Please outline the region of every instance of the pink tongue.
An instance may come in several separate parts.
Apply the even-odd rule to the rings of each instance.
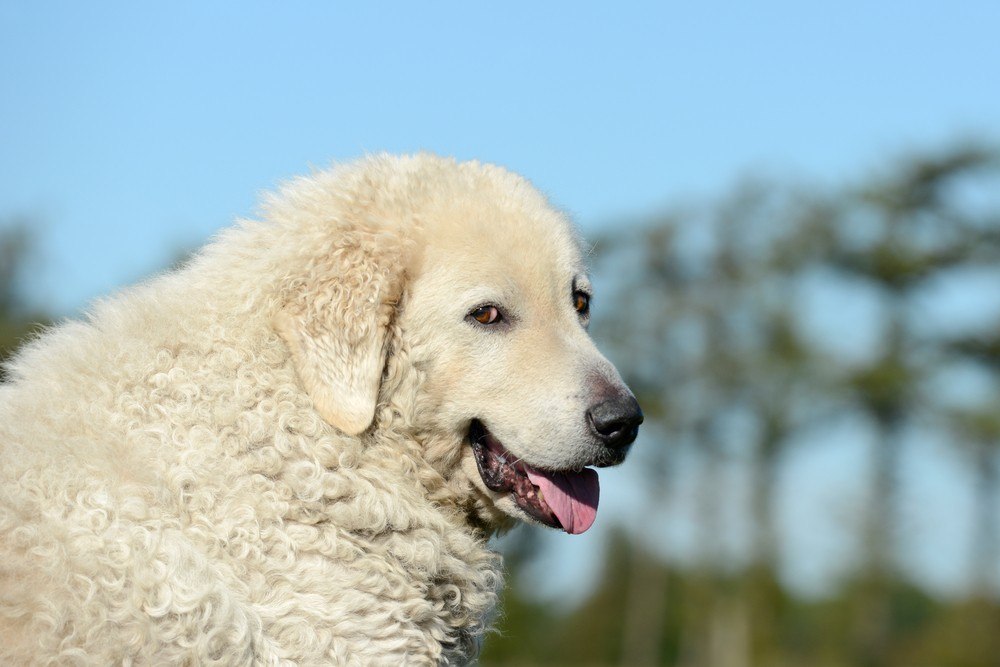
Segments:
[[[588,530],[595,520],[599,498],[599,481],[597,472],[589,468],[573,473],[544,473],[525,466],[525,470],[531,482],[541,490],[544,500],[559,520],[565,531],[571,534],[579,534]]]

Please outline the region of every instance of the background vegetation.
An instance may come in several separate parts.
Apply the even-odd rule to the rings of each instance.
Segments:
[[[31,278],[30,272],[33,268],[32,236],[30,222],[26,219],[0,221],[0,383],[5,379],[5,370],[2,362],[7,358],[30,336],[31,332],[39,329],[48,323],[48,317],[27,303],[25,296],[25,282]]]
[[[637,391],[647,415],[646,435],[636,446],[646,478],[643,528],[621,529],[609,543],[599,581],[583,603],[559,614],[532,596],[517,565],[532,552],[531,539],[513,538],[513,585],[508,588],[503,634],[487,643],[483,665],[871,666],[1000,666],[1000,567],[997,469],[1000,435],[1000,154],[972,144],[896,162],[862,184],[806,192],[778,183],[747,181],[716,203],[674,212],[598,240],[597,271],[614,293],[599,300],[597,334]],[[862,487],[859,506],[849,515],[841,566],[819,590],[803,590],[788,573],[797,567],[781,517],[804,497],[780,490],[790,456],[808,456],[811,448],[832,440],[834,447],[861,448],[866,459],[852,473]],[[946,517],[970,526],[963,585],[938,591],[906,564],[912,513],[935,508],[937,497],[902,502],[907,466],[926,454],[930,440],[965,462],[962,484],[971,490],[970,517]],[[692,505],[693,547],[685,558],[663,548],[670,526],[656,514],[679,502]],[[823,530],[830,517],[814,516],[815,531]],[[818,512],[833,513],[843,508],[818,503]],[[734,512],[743,536],[732,536]]]
[[[747,181],[722,198],[621,228],[596,242],[594,263],[603,288],[594,331],[638,393],[648,421],[631,463],[645,471],[635,524],[623,524],[607,542],[600,576],[580,603],[565,609],[533,595],[521,565],[539,550],[535,532],[520,530],[504,543],[511,572],[500,633],[488,639],[482,665],[872,666],[938,665],[960,667],[1000,665],[1000,476],[1000,153],[975,144],[902,161],[857,185],[807,191],[776,182]],[[782,490],[790,456],[807,456],[820,441],[863,451],[867,462],[848,472],[864,487],[859,506],[849,515],[846,543],[830,558],[840,565],[819,587],[804,587],[794,575],[797,565],[783,515],[807,498]],[[907,517],[916,510],[904,501],[905,467],[928,451],[929,441],[964,461],[963,484],[971,492],[970,517],[949,517],[971,526],[962,586],[934,587],[908,565]],[[23,301],[23,281],[30,279],[30,225],[14,221],[0,226],[0,360],[46,317]],[[691,507],[691,546],[684,557],[664,545],[680,504]],[[815,516],[817,532],[829,517]],[[820,513],[839,510],[818,503]]]

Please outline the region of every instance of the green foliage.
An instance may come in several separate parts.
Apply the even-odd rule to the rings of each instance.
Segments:
[[[595,262],[613,289],[598,304],[595,331],[636,391],[658,443],[644,443],[649,503],[635,512],[651,512],[670,499],[663,492],[673,459],[683,454],[703,461],[697,488],[698,559],[666,562],[621,530],[610,544],[596,588],[579,607],[555,616],[518,585],[517,566],[507,596],[506,634],[487,643],[483,665],[681,665],[687,667],[935,665],[961,667],[996,665],[1000,659],[1000,592],[996,578],[1000,563],[1000,460],[1000,395],[982,396],[972,404],[955,405],[927,388],[933,376],[952,363],[971,365],[1000,384],[1000,337],[991,332],[928,332],[914,326],[914,303],[934,279],[962,268],[1000,265],[1000,153],[981,147],[962,146],[946,153],[906,159],[862,187],[809,194],[762,182],[745,183],[715,206],[673,213],[598,241]],[[867,419],[877,439],[867,471],[857,471],[870,485],[865,513],[858,517],[856,567],[822,597],[807,597],[784,584],[779,532],[775,525],[775,481],[792,445],[808,448],[811,437],[839,414]],[[934,424],[968,461],[975,494],[974,554],[969,564],[970,597],[937,597],[903,574],[897,539],[900,466],[909,431]],[[797,305],[803,280],[812,274],[839,277],[879,295],[881,327],[874,348],[844,357],[810,332]],[[734,561],[720,554],[718,510],[721,465],[740,461],[751,482],[745,518],[753,528],[748,557]],[[963,199],[972,185],[995,196],[971,208]],[[732,436],[734,419],[742,423],[740,439]]]
[[[26,272],[32,245],[32,239],[26,221],[16,221],[0,226],[0,383],[6,378],[4,363],[24,341],[49,320],[38,313],[32,313],[24,299],[22,286],[23,274]]]

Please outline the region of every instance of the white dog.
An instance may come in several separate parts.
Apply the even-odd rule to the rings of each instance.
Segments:
[[[429,664],[466,662],[474,657],[497,598],[500,559],[486,547],[488,536],[520,519],[580,533],[594,522],[598,497],[597,467],[622,462],[643,417],[632,395],[586,334],[591,288],[572,227],[526,181],[497,167],[423,156],[375,157],[293,182],[265,203],[262,222],[246,222],[224,233],[185,267],[97,305],[86,323],[67,323],[39,337],[10,364],[11,383],[0,386],[0,664]]]

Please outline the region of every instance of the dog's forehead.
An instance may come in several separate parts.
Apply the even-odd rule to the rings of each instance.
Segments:
[[[466,211],[445,234],[430,234],[425,247],[425,268],[449,274],[457,281],[510,286],[532,286],[532,291],[538,291],[540,285],[551,285],[553,295],[562,295],[575,278],[585,272],[580,245],[570,225],[555,212],[542,216],[520,215],[494,210],[490,211]]]
[[[522,187],[515,189],[492,187],[470,188],[447,200],[435,202],[424,218],[426,246],[432,254],[445,255],[454,258],[463,256],[477,262],[517,269],[539,271],[581,271],[583,266],[580,240],[572,224],[564,214],[554,208],[532,187],[524,183]]]

